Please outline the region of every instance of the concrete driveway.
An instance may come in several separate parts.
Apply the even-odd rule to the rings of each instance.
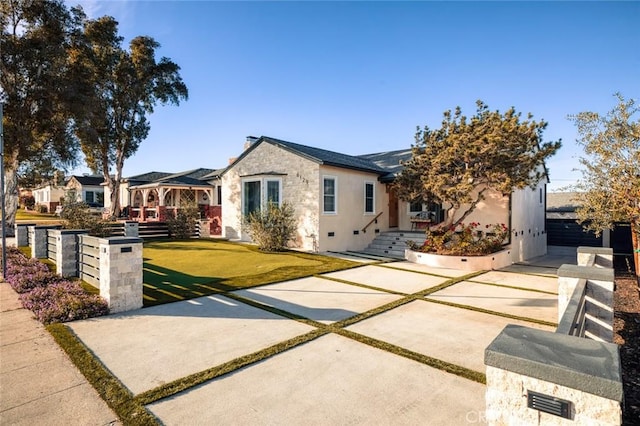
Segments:
[[[555,270],[551,266],[519,265],[506,270],[464,275],[460,271],[437,269],[405,262],[366,264],[359,268],[232,292],[225,296],[211,296],[68,324],[71,329],[134,395],[164,387],[177,380],[251,355],[253,361],[238,369],[146,405],[166,425],[199,424],[418,424],[441,425],[482,423],[484,415],[483,350],[507,324],[519,324],[551,330],[557,315]],[[272,351],[284,342],[291,342],[287,349]]]

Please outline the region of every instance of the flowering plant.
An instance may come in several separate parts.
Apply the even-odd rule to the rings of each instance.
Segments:
[[[434,229],[427,229],[425,233],[425,241],[421,244],[411,241],[407,242],[410,250],[445,255],[468,256],[478,256],[490,254],[501,250],[505,240],[509,232],[505,224],[501,224],[485,225],[485,231],[479,229],[481,224],[477,222],[472,222],[466,225],[462,223],[457,226],[441,227]]]
[[[6,280],[16,292],[20,294],[19,298],[26,309],[30,309],[38,320],[45,324],[83,319],[107,314],[109,310],[107,302],[102,297],[86,292],[77,281],[72,281],[59,276],[51,272],[46,265],[35,259],[28,259],[18,250],[10,247],[7,251],[7,269]]]

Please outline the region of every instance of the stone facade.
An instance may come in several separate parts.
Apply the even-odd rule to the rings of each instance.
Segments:
[[[82,230],[50,230],[50,235],[53,235],[56,240],[56,272],[63,277],[77,277],[79,272],[78,269],[78,235],[86,234],[86,231]]]
[[[612,269],[603,265],[611,265],[612,251],[595,253],[588,248],[579,248],[579,261],[588,265],[562,265],[558,272],[558,316],[560,325],[555,333],[508,324],[485,350],[486,380],[486,420],[489,425],[567,425],[580,424],[617,425],[621,423],[623,394],[620,358],[618,346],[612,343],[613,333],[613,292],[614,274]],[[568,418],[557,416],[540,409],[528,408],[527,397],[530,391],[569,402]],[[575,314],[580,311],[582,293],[585,301],[584,320],[578,319],[579,323],[584,325],[584,338],[566,334],[573,327]]]
[[[32,258],[44,259],[48,257],[47,248],[48,242],[47,237],[48,239],[47,231],[58,228],[55,226],[40,226],[37,225],[33,226],[29,226],[28,230],[30,238],[29,245],[31,248],[32,254]]]
[[[106,299],[111,313],[121,312],[141,308],[143,304],[143,273],[142,238],[112,237],[99,240],[100,248],[100,295]]]
[[[242,203],[243,183],[248,180],[281,179],[281,201],[290,203],[294,207],[299,225],[294,245],[305,250],[313,250],[317,243],[318,229],[318,215],[320,191],[319,164],[268,143],[262,143],[256,147],[224,174],[222,179],[223,185],[222,195],[224,208],[222,212],[222,235],[228,238],[250,241],[250,237],[242,227]],[[263,197],[266,190],[263,187],[262,191]]]
[[[30,242],[29,241],[29,226],[35,226],[35,224],[30,224],[23,223],[19,224],[15,224],[15,229],[16,247],[24,247],[29,246]]]
[[[580,425],[621,425],[622,414],[620,402],[546,381],[501,369],[488,366],[486,370],[487,385],[486,400],[486,420],[489,425]],[[564,418],[527,407],[527,394],[529,390],[572,402],[570,419]]]

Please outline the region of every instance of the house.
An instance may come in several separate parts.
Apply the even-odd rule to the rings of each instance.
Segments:
[[[102,184],[104,180],[103,176],[99,175],[84,175],[80,176],[71,176],[68,180],[65,186],[66,193],[74,193],[77,201],[87,203],[91,205],[104,206],[104,187]]]
[[[585,230],[577,221],[576,209],[579,205],[576,192],[557,192],[547,194],[546,226],[548,231],[548,243],[550,250],[559,251],[568,251],[575,253],[576,248],[580,246],[589,246],[613,248],[616,255],[631,255],[633,250],[630,227],[630,223],[616,223],[612,230],[605,230],[597,237],[594,232]]]
[[[195,202],[201,210],[201,218],[211,219],[211,231],[213,235],[220,235],[221,209],[221,189],[219,176],[222,170],[199,168],[178,173],[152,172],[127,178],[122,181],[120,190],[121,204],[127,218],[141,222],[156,221],[164,221],[169,217],[174,216],[181,206]]]
[[[248,137],[245,151],[221,173],[222,197],[222,219],[223,235],[228,238],[251,241],[241,218],[271,202],[282,203],[286,201],[292,205],[299,225],[294,245],[300,249],[314,251],[360,251],[369,246],[377,235],[391,231],[407,231],[411,229],[411,218],[421,211],[430,211],[435,222],[443,221],[445,206],[422,202],[409,203],[398,199],[391,185],[395,177],[402,169],[401,162],[411,157],[411,149],[355,156],[330,151],[264,136],[259,138]],[[511,230],[510,242],[514,262],[546,254],[545,209],[546,178],[534,189],[518,190],[506,197],[490,192],[467,219],[489,225],[497,223],[507,224]]]
[[[43,184],[33,189],[32,194],[34,198],[36,207],[38,209],[46,209],[46,212],[53,213],[64,198],[65,196],[65,186],[55,180]]]

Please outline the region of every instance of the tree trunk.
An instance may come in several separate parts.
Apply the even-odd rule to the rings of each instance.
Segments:
[[[636,277],[640,278],[640,261],[639,263],[640,255],[640,224],[632,220],[631,224],[631,228],[633,253],[634,269],[636,274]]]
[[[13,236],[14,234],[16,215],[19,199],[17,180],[17,170],[18,168],[17,153],[15,153],[10,157],[10,162],[5,169],[5,185],[4,192],[5,198],[4,202],[5,212],[5,227],[8,236]]]

